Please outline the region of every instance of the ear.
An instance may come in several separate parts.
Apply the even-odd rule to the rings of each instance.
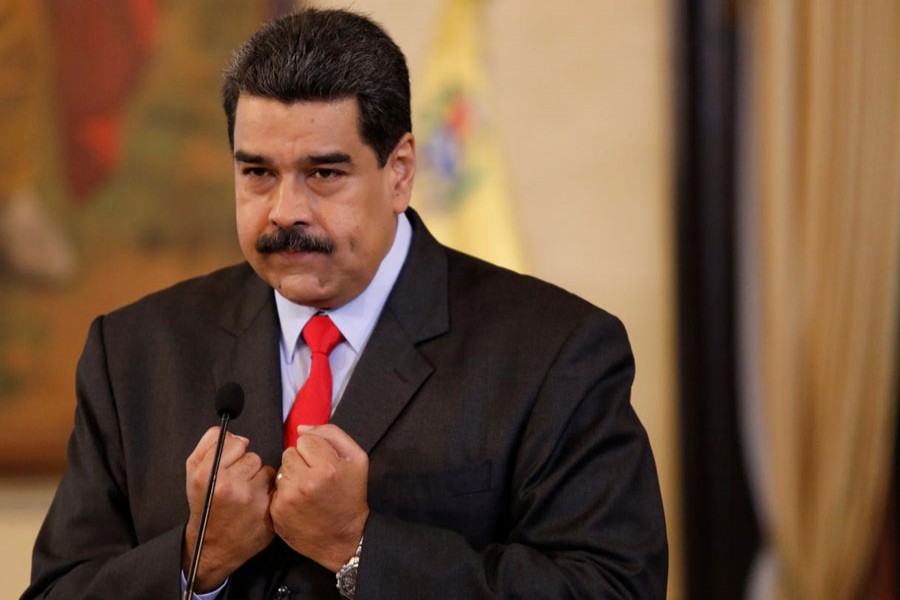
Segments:
[[[409,204],[411,196],[416,167],[415,140],[411,132],[407,132],[394,149],[385,167],[388,171],[389,192],[391,197],[393,210],[397,214],[405,211]]]

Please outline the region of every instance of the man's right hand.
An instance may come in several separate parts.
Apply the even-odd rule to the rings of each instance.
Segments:
[[[195,590],[202,593],[215,589],[233,572],[245,562],[266,547],[274,537],[273,525],[269,513],[270,496],[274,488],[274,469],[264,465],[257,454],[246,451],[250,440],[227,432],[201,558],[196,577]],[[185,575],[188,574],[197,537],[208,483],[212,467],[219,430],[217,425],[206,432],[186,461],[186,488],[190,511],[190,515],[185,534],[182,565]]]

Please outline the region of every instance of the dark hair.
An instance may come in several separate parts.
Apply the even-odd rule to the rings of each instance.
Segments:
[[[222,97],[228,124],[229,140],[233,148],[236,107],[240,93],[275,99],[285,103],[300,101],[326,101],[356,98],[359,110],[359,131],[361,139],[374,150],[382,167],[402,137],[411,130],[409,76],[405,58],[401,50],[380,26],[364,16],[341,10],[306,9],[294,14],[270,21],[235,52],[225,72]]]

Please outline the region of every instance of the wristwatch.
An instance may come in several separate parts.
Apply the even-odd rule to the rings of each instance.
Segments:
[[[342,566],[336,574],[336,586],[342,596],[349,600],[354,600],[356,592],[358,568],[363,541],[362,536],[353,558],[352,556],[347,563]]]

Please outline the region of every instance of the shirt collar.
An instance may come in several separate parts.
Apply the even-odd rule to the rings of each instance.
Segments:
[[[405,261],[409,248],[412,235],[411,225],[406,215],[401,213],[397,218],[397,226],[394,239],[390,249],[380,264],[371,282],[363,292],[346,304],[336,309],[325,311],[291,302],[274,289],[277,310],[281,327],[282,337],[281,341],[283,354],[288,363],[293,362],[301,332],[310,318],[319,312],[323,312],[330,317],[354,352],[359,354],[365,346],[385,303]]]

